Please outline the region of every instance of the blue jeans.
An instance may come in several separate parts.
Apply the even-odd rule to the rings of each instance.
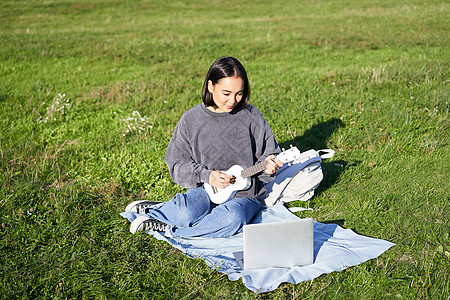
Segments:
[[[194,189],[190,189],[184,194],[180,193],[160,207],[151,210],[148,215],[167,224],[172,225],[169,230],[171,235],[175,237],[224,237],[233,235],[242,230],[243,226],[251,221],[251,220],[261,208],[261,204],[259,200],[246,198],[233,198],[219,205],[212,203],[207,193],[202,186]]]

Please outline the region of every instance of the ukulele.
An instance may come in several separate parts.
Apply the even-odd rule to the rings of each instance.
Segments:
[[[235,165],[226,171],[222,172],[228,175],[231,175],[230,183],[227,187],[223,188],[219,188],[212,186],[208,183],[204,183],[204,187],[208,194],[212,202],[216,204],[220,204],[234,197],[237,191],[250,189],[251,181],[250,177],[259,173],[265,170],[267,165],[268,161],[264,161],[250,167],[244,169],[241,165]],[[292,147],[287,150],[282,149],[284,151],[275,157],[283,163],[288,163],[295,160],[300,157],[300,152],[297,147]]]

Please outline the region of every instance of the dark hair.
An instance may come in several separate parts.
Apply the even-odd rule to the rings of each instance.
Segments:
[[[237,105],[238,106],[245,107],[249,101],[250,95],[250,88],[248,78],[245,70],[241,63],[235,58],[231,57],[225,57],[225,56],[216,60],[211,66],[208,72],[203,85],[202,94],[202,99],[206,106],[215,106],[215,103],[211,94],[208,89],[208,82],[210,79],[213,85],[217,84],[223,78],[236,76],[241,78],[244,83],[244,87],[242,99]]]

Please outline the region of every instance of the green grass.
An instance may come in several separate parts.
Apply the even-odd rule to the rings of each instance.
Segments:
[[[2,298],[153,298],[158,299],[227,298],[246,299],[261,298],[450,299],[449,180],[450,159],[449,134],[449,24],[450,4],[445,1],[128,1],[19,1],[3,0],[0,4],[0,223],[0,294]],[[237,57],[247,69],[252,87],[252,103],[260,109],[282,147],[293,143],[302,150],[327,147],[336,150],[336,157],[323,163],[325,178],[315,197],[306,204],[315,210],[297,214],[301,217],[312,217],[321,222],[335,223],[364,235],[388,240],[398,244],[379,257],[357,266],[296,285],[284,284],[272,292],[256,296],[239,281],[230,283],[227,277],[209,269],[203,261],[190,259],[168,245],[145,234],[129,235],[129,224],[118,215],[130,201],[138,199],[167,200],[182,189],[171,181],[163,157],[175,125],[183,112],[199,102],[202,83],[210,64],[223,54]],[[38,122],[58,93],[64,93],[72,106],[48,122]],[[139,133],[125,134],[127,119],[134,110],[147,117],[152,126]]]

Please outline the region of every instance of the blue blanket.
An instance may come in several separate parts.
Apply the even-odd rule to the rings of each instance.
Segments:
[[[335,224],[325,224],[314,221],[314,263],[307,266],[288,268],[272,268],[253,270],[242,270],[233,256],[233,252],[242,251],[243,247],[242,233],[231,237],[223,238],[168,238],[158,232],[148,231],[151,235],[160,240],[164,240],[190,257],[203,259],[209,267],[227,275],[229,279],[234,281],[241,278],[247,288],[257,293],[267,292],[274,290],[283,282],[290,282],[295,284],[318,277],[323,274],[339,271],[351,266],[359,264],[380,255],[395,244],[388,241],[361,236],[349,229],[345,229]],[[290,220],[297,220],[298,218],[282,205],[276,205],[260,212],[251,223],[272,222]],[[120,215],[132,222],[138,215],[133,213],[125,212]]]

